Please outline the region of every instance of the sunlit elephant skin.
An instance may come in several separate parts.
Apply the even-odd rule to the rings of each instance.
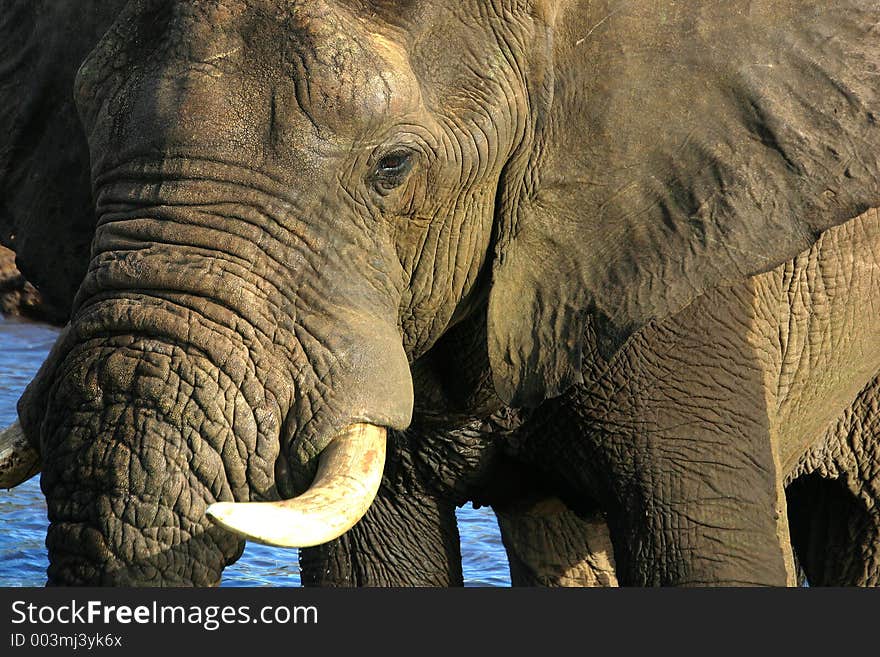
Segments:
[[[97,227],[70,323],[19,404],[21,428],[43,457],[42,486],[49,506],[50,584],[213,584],[240,553],[242,538],[212,522],[213,504],[290,498],[307,488],[329,444],[353,425],[409,432],[417,444],[389,454],[420,460],[434,439],[449,446],[471,421],[519,408],[523,424],[503,438],[504,460],[528,475],[517,494],[495,500],[521,583],[584,582],[564,539],[548,541],[546,558],[530,556],[528,516],[543,522],[555,507],[580,516],[587,547],[582,562],[614,573],[621,585],[782,585],[796,582],[789,534],[809,577],[817,583],[875,583],[877,557],[868,549],[840,552],[841,535],[856,535],[863,546],[875,545],[876,453],[870,427],[879,370],[875,215],[855,218],[880,204],[879,6],[867,0],[828,3],[131,1],[82,65],[74,86],[88,145]],[[434,496],[441,514],[419,519],[405,488],[382,488],[365,519],[336,543],[304,556],[307,570],[330,554],[339,565],[338,580],[352,575],[344,560],[373,542],[379,549],[394,515],[435,534],[445,556],[434,583],[458,583],[448,493]],[[405,568],[361,567],[350,582],[365,584],[405,579]],[[784,485],[790,485],[792,531],[789,533]]]

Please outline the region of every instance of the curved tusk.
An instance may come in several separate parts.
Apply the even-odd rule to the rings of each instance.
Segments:
[[[241,503],[222,502],[209,505],[206,515],[225,528],[256,542],[283,547],[308,547],[322,544],[337,538],[350,529],[363,517],[376,496],[383,474],[386,450],[386,432],[384,428],[368,424],[353,424],[335,438],[321,453],[315,480],[306,492],[296,498],[275,502]]]
[[[0,433],[0,488],[10,489],[28,480],[40,471],[41,465],[41,458],[39,453],[25,437],[18,419]]]

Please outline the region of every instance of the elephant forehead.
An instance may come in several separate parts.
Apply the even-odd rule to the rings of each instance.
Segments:
[[[394,116],[400,116],[416,109],[420,104],[419,86],[403,47],[381,32],[379,26],[358,15],[330,2],[307,2],[297,4],[292,14],[288,36],[288,44],[296,66],[299,70],[295,73],[308,91],[299,98],[303,108],[317,124],[339,132],[359,132],[364,127],[372,127]]]
[[[404,48],[389,37],[389,27],[374,15],[336,1],[313,0],[297,2],[286,0],[191,0],[174,2],[166,35],[180,54],[179,61],[206,64],[218,70],[262,70],[258,77],[273,78],[272,84],[285,83],[296,85],[298,102],[314,124],[334,132],[353,135],[380,124],[390,116],[399,116],[417,109],[421,100],[417,81]]]

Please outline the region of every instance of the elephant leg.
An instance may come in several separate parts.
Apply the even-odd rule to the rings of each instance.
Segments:
[[[620,584],[631,586],[787,586],[797,583],[785,523],[785,500],[778,495],[773,460],[769,454],[739,452],[733,439],[725,443],[733,459],[700,448],[709,438],[707,434],[693,433],[688,437],[655,444],[651,440],[636,447],[651,454],[647,463],[634,462],[631,473],[622,473],[607,498],[608,518]]]
[[[383,485],[376,499],[363,519],[347,533],[328,544],[300,550],[300,562],[303,585],[308,586],[463,586],[459,535],[453,502],[428,495],[396,493]]]
[[[830,429],[821,443],[807,454],[791,477],[787,492],[792,543],[810,586],[880,586],[880,376],[861,392],[853,404]]]
[[[512,586],[585,587],[617,586],[612,547],[607,526],[600,513],[583,520],[556,498],[545,498],[536,502],[495,509],[504,545],[508,555]]]

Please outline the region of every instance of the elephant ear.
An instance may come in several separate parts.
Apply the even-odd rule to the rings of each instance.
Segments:
[[[532,405],[580,381],[586,322],[592,320],[601,356],[609,358],[632,333],[651,321],[673,315],[706,290],[771,269],[811,246],[823,231],[880,204],[880,127],[876,124],[880,106],[880,4],[873,0],[821,0],[589,1],[565,3],[552,25],[552,79],[545,73],[546,102],[533,103],[535,128],[526,165],[511,161],[505,174],[488,320],[489,354],[497,393],[509,404]]]

